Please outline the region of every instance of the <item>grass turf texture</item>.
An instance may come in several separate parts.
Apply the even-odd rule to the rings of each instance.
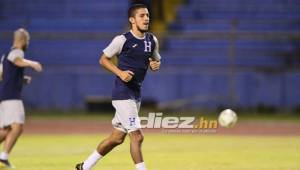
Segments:
[[[234,136],[188,135],[180,134],[174,135],[166,134],[145,134],[145,142],[143,146],[145,160],[149,170],[254,170],[280,170],[284,169],[289,170],[296,170],[300,169],[300,137],[281,137],[243,136],[244,137]],[[21,138],[11,156],[11,162],[16,166],[18,170],[73,170],[76,163],[86,158],[93,150],[98,145],[96,144],[106,136],[102,135],[32,135],[24,135]],[[125,143],[118,147],[96,165],[95,170],[133,170],[134,166],[130,157],[129,150],[129,142],[127,138]]]

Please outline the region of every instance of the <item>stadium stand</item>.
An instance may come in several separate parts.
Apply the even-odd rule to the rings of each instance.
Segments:
[[[195,95],[202,95],[201,99],[196,105],[201,105],[201,100],[208,102],[202,105],[208,107],[208,103],[214,103],[213,106],[227,105],[231,103],[236,106],[245,107],[255,107],[259,105],[282,108],[290,107],[296,105],[298,98],[290,93],[291,76],[295,79],[299,72],[292,69],[295,65],[299,65],[300,61],[299,52],[300,43],[299,39],[300,23],[300,5],[299,1],[291,0],[286,1],[276,0],[266,0],[262,1],[256,0],[251,1],[241,0],[190,0],[178,8],[176,20],[169,24],[169,31],[173,33],[167,36],[164,45],[164,56],[168,56],[169,59],[165,61],[165,65],[193,68],[197,69],[202,68],[201,72],[202,76],[194,76],[194,79],[184,83],[191,85],[189,87],[193,89],[200,89],[209,92],[206,97],[204,92],[191,91],[189,94],[192,102]],[[208,85],[202,83],[202,77],[207,79]],[[223,89],[216,93],[212,89]],[[299,85],[299,81],[292,82]],[[210,96],[216,96],[214,100]],[[290,59],[290,55],[295,56]],[[223,68],[219,71],[215,71],[221,68]]]
[[[296,0],[254,0],[250,1],[242,0],[187,0],[177,10],[175,20],[169,24],[167,32],[161,42],[163,61],[163,69],[158,73],[151,73],[145,80],[143,90],[143,96],[157,100],[163,106],[188,107],[203,107],[214,108],[222,106],[255,107],[259,105],[288,108],[300,105],[299,100],[300,73],[297,68],[300,63],[299,55],[300,7],[300,2]],[[127,16],[128,1],[120,0],[91,0],[87,2],[82,0],[53,0],[49,1],[39,0],[29,0],[25,2],[21,0],[0,0],[0,35],[4,37],[0,39],[0,53],[9,49],[12,30],[22,27],[28,28],[33,36],[27,56],[40,61],[46,66],[43,74],[27,72],[35,77],[31,86],[26,87],[24,94],[25,101],[31,108],[54,108],[61,109],[84,108],[84,101],[87,96],[110,96],[114,76],[99,68],[98,61],[102,49],[110,42],[114,35],[123,33],[127,25]]]

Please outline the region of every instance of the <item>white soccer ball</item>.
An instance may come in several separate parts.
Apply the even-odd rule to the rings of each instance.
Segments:
[[[218,119],[219,124],[223,127],[233,127],[236,123],[238,119],[237,115],[234,111],[230,109],[225,109],[227,110],[222,111],[219,116]]]

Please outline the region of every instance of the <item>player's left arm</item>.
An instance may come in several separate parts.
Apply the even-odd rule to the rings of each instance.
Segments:
[[[159,53],[159,44],[157,39],[154,35],[154,40],[156,45],[155,46],[154,53],[153,51],[153,55],[150,59],[149,57],[150,64],[149,62],[150,68],[152,71],[156,71],[160,69],[161,63],[161,57]]]

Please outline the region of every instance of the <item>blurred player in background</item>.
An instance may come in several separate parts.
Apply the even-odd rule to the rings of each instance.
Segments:
[[[99,61],[102,66],[109,70],[117,76],[114,85],[112,95],[112,103],[116,111],[115,116],[112,121],[113,126],[114,128],[111,135],[100,143],[95,151],[82,163],[76,165],[76,170],[90,170],[98,161],[115,147],[123,142],[128,133],[130,140],[130,152],[137,170],[146,170],[146,166],[143,159],[141,148],[143,140],[143,135],[141,129],[140,119],[138,115],[141,102],[141,87],[149,66],[151,70],[156,71],[160,69],[160,59],[159,48],[157,38],[152,34],[148,32],[149,23],[150,21],[147,6],[140,4],[135,4],[128,9],[128,16],[131,27],[131,31],[115,37],[108,47],[103,50],[103,54]],[[116,55],[119,57],[118,67],[111,62],[111,58]]]
[[[1,63],[3,67],[2,79],[0,82],[0,143],[4,142],[3,143],[3,150],[0,154],[0,167],[12,167],[8,160],[9,154],[11,151],[22,132],[25,119],[25,113],[23,103],[21,99],[21,94],[23,83],[30,83],[31,78],[24,76],[24,67],[30,67],[39,72],[43,70],[41,64],[35,61],[28,60],[24,58],[24,54],[29,44],[30,35],[26,30],[21,28],[14,32],[14,36],[13,45],[11,51],[7,54],[3,55],[1,59]]]

